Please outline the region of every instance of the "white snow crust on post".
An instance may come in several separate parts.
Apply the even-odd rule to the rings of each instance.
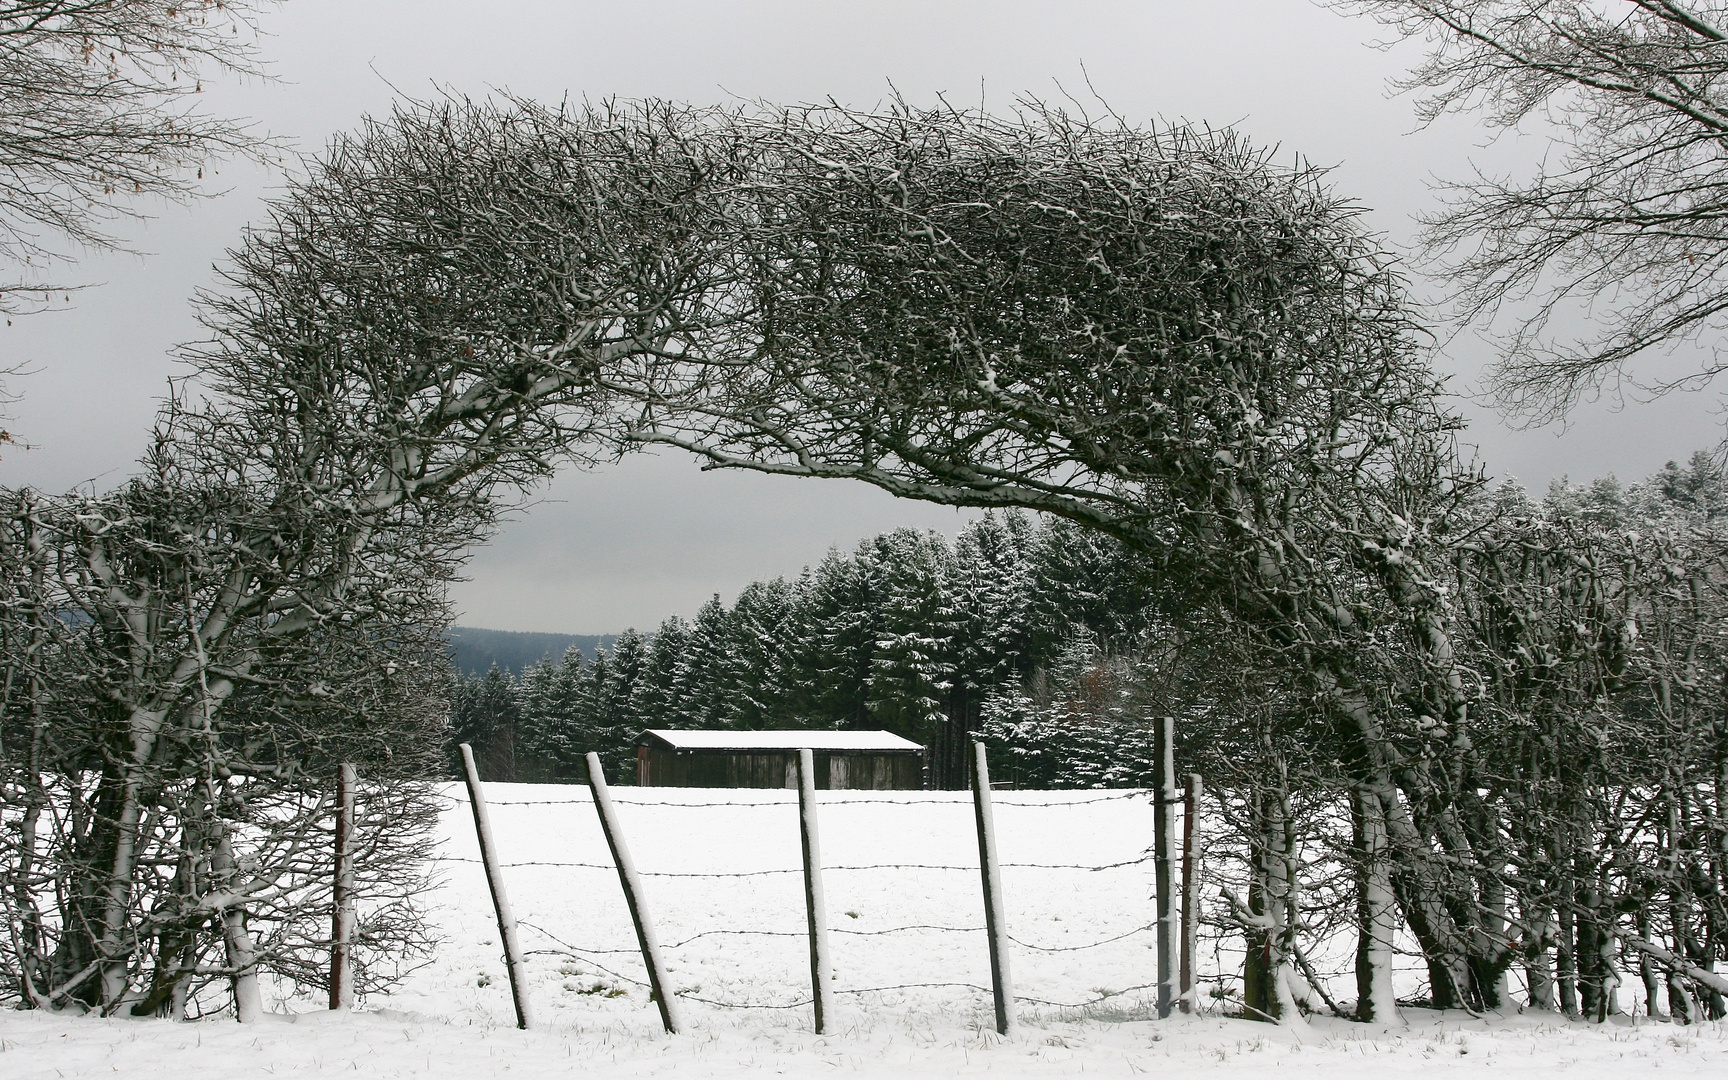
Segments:
[[[334,1010],[351,1009],[354,1002],[354,993],[351,950],[355,923],[355,879],[352,851],[352,841],[355,824],[355,790],[357,775],[354,765],[345,763],[338,766],[335,834],[331,966],[329,1007]]]
[[[975,817],[977,828],[996,1024],[999,1034],[1009,1035],[1015,1026],[1015,1010],[1008,947],[1008,930],[993,819],[985,743],[974,741],[973,786]]]
[[[797,759],[801,844],[803,858],[813,996],[814,1030],[818,1035],[827,1033],[831,1016],[831,981],[833,976],[822,874],[815,796],[815,773],[813,752],[808,747],[799,750]]]
[[[598,754],[590,752],[585,757],[593,800],[607,842],[615,863],[647,972],[651,990],[659,1009],[664,1028],[669,1034],[677,1034],[681,1027],[669,988],[642,886],[619,825]]]
[[[480,851],[495,910],[519,1029],[529,1029],[532,1023],[527,991],[526,973],[517,939],[516,923],[507,899],[481,783],[471,747],[465,742],[460,747]]]

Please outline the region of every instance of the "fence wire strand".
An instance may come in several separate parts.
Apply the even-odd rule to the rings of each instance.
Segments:
[[[934,805],[967,805],[970,801],[969,793],[961,790],[933,790],[926,792],[926,797],[915,799],[870,797],[818,799],[819,807],[839,809],[861,805],[893,805],[927,807]],[[614,804],[673,809],[714,808],[738,809],[773,808],[796,808],[798,804],[792,789],[786,789],[789,797],[781,799],[737,802],[721,801],[687,802],[612,796]],[[1051,802],[1028,802],[1002,798],[1000,792],[992,792],[992,804],[997,807],[1037,809],[1062,809],[1068,807],[1134,799],[1146,799],[1149,805],[1155,796],[1154,792],[1138,789],[1099,796]],[[584,794],[562,799],[486,799],[487,807],[524,806],[592,806],[586,785],[568,785]],[[456,805],[469,805],[467,796],[436,793],[430,797]],[[749,790],[781,790],[777,789],[744,789]]]
[[[535,922],[517,920],[558,947],[529,950],[527,955],[559,956],[621,983],[648,989],[649,983],[615,970],[594,958],[640,954],[637,947],[590,948],[566,941]],[[888,805],[928,808],[934,806],[968,806],[972,800],[965,791],[930,793],[920,798],[869,797],[818,800],[823,811],[866,805]],[[613,796],[617,804],[668,809],[799,809],[794,791],[784,797],[765,801],[726,801],[678,802]],[[1057,810],[1072,806],[1155,798],[1156,792],[1136,789],[1061,801],[1020,801],[993,793],[992,805],[1014,809]],[[830,925],[829,932],[850,937],[880,937],[910,933],[978,934],[986,927],[917,923],[869,930]],[[1008,939],[1017,947],[1044,954],[1075,953],[1103,947],[1154,931],[1157,923],[1146,923],[1104,938],[1073,945],[1042,945],[1009,935]],[[1149,849],[1136,858],[1101,864],[1071,863],[1003,862],[1001,868],[1093,873],[1142,866],[1156,859]],[[978,873],[979,865],[928,863],[825,864],[823,872],[920,871]],[[740,929],[705,930],[662,946],[669,953],[712,938],[807,938],[807,931]],[[1014,1000],[1036,1006],[1063,1010],[1086,1009],[1117,998],[1158,987],[1155,982],[1106,991],[1086,1000],[1066,1002],[1017,993]],[[989,995],[990,988],[965,981],[931,981],[835,989],[835,993],[855,996],[923,989],[961,989]],[[804,874],[802,867],[725,872],[641,871],[641,876],[666,879],[740,879]],[[726,1010],[794,1010],[814,1004],[808,996],[790,1003],[726,1001],[675,988],[675,997]],[[569,799],[487,799],[488,807],[593,806],[585,786]],[[529,860],[499,864],[501,868],[558,868],[615,871],[615,864],[579,861]],[[480,864],[480,858],[440,854],[433,861]],[[438,795],[453,807],[470,803],[464,795]]]

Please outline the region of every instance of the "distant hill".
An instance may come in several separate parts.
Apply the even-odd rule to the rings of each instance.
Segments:
[[[448,632],[453,662],[458,670],[465,674],[483,674],[494,664],[510,673],[520,675],[523,669],[546,657],[559,658],[572,646],[581,649],[585,657],[592,658],[598,648],[611,648],[617,635],[572,635],[505,631],[453,626]]]

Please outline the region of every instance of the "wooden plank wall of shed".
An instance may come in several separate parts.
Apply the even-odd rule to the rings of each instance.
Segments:
[[[639,748],[639,761],[645,763],[638,781],[651,786],[758,788],[795,788],[795,756],[784,753],[678,753],[650,746]],[[827,790],[910,790],[922,787],[922,763],[918,755],[816,755],[816,787]]]

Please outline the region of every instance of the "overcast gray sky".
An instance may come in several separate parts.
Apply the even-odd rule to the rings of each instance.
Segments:
[[[441,0],[292,0],[265,17],[263,50],[279,81],[268,84],[206,83],[210,110],[249,117],[305,153],[402,92],[425,95],[436,84],[477,96],[497,87],[546,99],[657,96],[706,104],[739,97],[872,105],[896,88],[916,104],[947,98],[1006,110],[1020,94],[1091,99],[1088,82],[1120,115],[1234,125],[1259,141],[1334,167],[1334,184],[1369,208],[1370,223],[1399,243],[1412,233],[1411,216],[1431,205],[1430,177],[1463,175],[1471,160],[1513,169],[1545,149],[1537,135],[1486,145],[1484,133],[1461,119],[1416,132],[1409,100],[1386,96],[1386,83],[1418,55],[1411,48],[1369,49],[1379,29],[1298,0],[1067,2],[927,0],[701,0],[504,0],[482,5]],[[713,592],[729,600],[749,579],[794,573],[833,546],[902,524],[954,532],[966,519],[954,510],[896,501],[861,485],[701,472],[683,459],[640,457],[598,473],[568,473],[475,558],[455,597],[464,625],[589,634],[652,625],[671,612],[690,614]],[[147,256],[90,257],[65,276],[92,283],[65,312],[24,318],[0,330],[0,367],[23,362],[36,373],[14,382],[11,428],[35,447],[0,459],[0,483],[62,489],[88,481],[104,487],[125,476],[141,447],[173,364],[170,347],[197,334],[187,301],[283,177],[259,166],[233,165],[213,179],[226,194],[190,207],[167,207],[134,234]],[[1538,490],[1556,475],[1638,477],[1720,439],[1719,398],[1708,391],[1647,403],[1601,403],[1581,410],[1566,430],[1513,431],[1465,399],[1473,441],[1495,475],[1514,475]],[[1466,395],[1490,352],[1469,336],[1452,342],[1440,363]]]

